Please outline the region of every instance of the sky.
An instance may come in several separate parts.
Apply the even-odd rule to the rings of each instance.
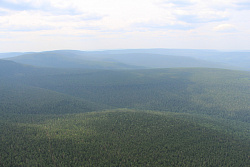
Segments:
[[[17,52],[55,50],[63,49],[88,50],[122,49],[145,48],[164,48],[187,49],[206,49],[229,50],[250,50],[250,0],[0,0],[0,52]]]

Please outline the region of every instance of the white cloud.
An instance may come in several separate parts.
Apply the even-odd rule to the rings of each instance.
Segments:
[[[52,41],[58,40],[58,44],[54,47],[65,46],[64,44],[60,45],[64,39],[71,40],[70,46],[81,46],[77,42],[82,41],[78,38],[83,38],[86,43],[95,41],[101,41],[110,40],[110,43],[115,42],[114,46],[129,46],[125,42],[132,43],[124,39],[136,40],[138,48],[144,45],[148,46],[152,43],[152,47],[157,47],[157,43],[152,41],[159,41],[159,47],[172,47],[174,43],[176,47],[187,46],[194,46],[201,47],[201,41],[205,41],[207,37],[223,34],[217,32],[232,32],[240,38],[244,38],[241,43],[249,43],[250,39],[244,37],[249,36],[250,30],[250,24],[248,21],[250,18],[250,10],[247,10],[249,6],[248,0],[210,0],[208,1],[200,0],[107,0],[103,1],[99,0],[6,0],[2,0],[0,6],[0,27],[1,41],[10,41],[14,39],[22,41],[28,39],[27,43],[41,38],[45,41],[54,37]],[[225,38],[222,36],[220,41],[227,40],[229,37]],[[3,48],[4,45],[1,46],[0,53]],[[189,40],[194,44],[187,43]],[[147,38],[149,41],[145,45]],[[184,41],[183,37],[187,38]],[[97,48],[101,46],[100,43]]]
[[[236,27],[234,25],[230,24],[221,24],[216,26],[212,29],[215,31],[222,32],[235,32],[236,31]]]

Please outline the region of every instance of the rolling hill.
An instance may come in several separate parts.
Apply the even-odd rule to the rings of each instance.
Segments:
[[[214,121],[205,118],[194,118],[191,116],[180,114],[155,112],[151,111],[118,110],[101,112],[87,113],[47,119],[39,122],[28,122],[16,124],[2,121],[0,120],[2,136],[0,146],[2,150],[0,153],[0,163],[4,166],[244,166],[249,166],[249,138],[240,136],[231,130],[232,126],[226,123],[222,125],[228,125],[227,129],[215,128],[220,126],[222,122],[218,120]],[[202,119],[202,122],[196,122],[196,119]],[[37,117],[32,118],[41,120],[41,116]],[[244,129],[239,132],[244,133]]]
[[[5,60],[0,60],[0,149],[0,166],[147,166],[250,166],[249,154],[250,140],[250,88],[250,73],[245,71],[239,71],[211,68],[171,68],[120,70],[96,69],[48,68],[36,67]]]
[[[221,67],[226,68],[233,69],[250,70],[250,51],[224,51],[216,50],[194,49],[162,49],[158,48],[160,49],[134,49],[114,50],[110,50],[91,52],[92,54],[103,55],[107,55],[128,54],[133,54],[137,53],[142,54],[156,54],[165,55],[178,56],[199,59],[197,60],[202,60],[206,62],[215,63],[214,65],[221,65]]]
[[[230,119],[234,119],[249,122],[250,118],[249,111],[250,107],[249,103],[250,97],[250,91],[249,87],[250,83],[250,74],[246,72],[216,69],[190,68],[192,69],[158,69],[119,71],[100,70],[96,71],[71,72],[46,75],[33,75],[16,77],[16,82],[32,86],[50,90],[73,96],[104,105],[120,108],[130,108],[178,112],[202,114]]]
[[[3,114],[39,114],[62,114],[76,112],[76,113],[93,111],[100,110],[107,108],[107,106],[103,107],[101,105],[81,99],[72,96],[41,88],[23,84],[16,79],[23,78],[27,77],[31,79],[35,76],[46,76],[68,72],[54,69],[43,68],[39,68],[31,66],[19,64],[11,61],[5,60],[0,60],[0,78],[1,76],[0,85],[0,90],[1,94],[0,99],[0,113]]]
[[[6,78],[6,82],[17,83],[27,86],[53,91],[72,96],[102,105],[110,106],[118,108],[131,108],[151,110],[179,112],[202,114],[230,119],[234,119],[249,122],[250,118],[249,108],[250,92],[249,86],[250,84],[250,74],[246,72],[216,69],[193,68],[181,69],[151,69],[122,71],[102,70],[65,70],[41,68],[37,68],[20,65],[14,63],[15,68],[12,62],[7,62],[11,64],[11,68],[5,67],[6,69],[19,69],[14,73]],[[2,71],[6,71],[2,66]],[[5,74],[5,72],[0,72],[0,74]]]
[[[203,60],[196,58],[178,55],[170,55],[153,53],[147,53],[147,51],[139,53],[135,52],[134,54],[133,52],[129,53],[129,50],[121,51],[117,53],[113,51],[91,52],[78,51],[70,50],[60,50],[58,51],[51,51],[34,53],[21,55],[16,57],[8,58],[8,59],[19,63],[42,67],[65,68],[71,68],[94,69],[122,69],[155,68],[166,68],[189,67],[197,67],[220,68],[235,68],[232,66],[226,65],[222,63],[216,63],[211,61]]]
[[[60,114],[75,113],[79,113],[95,111],[102,110],[108,107],[81,99],[60,93],[56,92],[35,87],[26,86],[17,84],[12,84],[8,82],[5,83],[1,82],[0,89],[1,94],[0,99],[0,114],[6,115],[13,114]]]
[[[59,50],[42,52],[10,53],[0,53],[0,58],[3,58],[15,61],[20,63],[44,67],[67,68],[88,68],[92,69],[96,68],[101,69],[125,69],[148,68],[161,68],[184,67],[199,67],[218,68],[231,69],[250,70],[250,51],[225,51],[209,50],[187,49],[125,49],[123,50],[115,50],[93,51],[64,50]]]
[[[0,60],[0,76],[2,77],[6,77],[11,76],[15,74],[17,75],[19,72],[20,71],[22,73],[26,73],[31,69],[27,67],[29,66],[27,66],[16,63],[12,61],[4,60]]]
[[[59,68],[88,69],[123,69],[138,68],[138,67],[117,62],[105,61],[99,60],[89,56],[88,55],[80,54],[78,53],[83,53],[85,52],[71,51],[49,51],[45,52],[35,53],[21,55],[16,57],[8,58],[8,60],[11,60],[20,63],[35,66],[42,67]]]
[[[27,51],[26,53],[24,52],[8,52],[4,53],[0,53],[0,59],[14,57],[19,56],[25,54],[27,54]]]
[[[106,59],[124,63],[132,65],[145,67],[150,68],[165,68],[192,67],[200,67],[221,68],[230,68],[219,63],[215,63],[207,61],[194,58],[182,56],[175,56],[158,54],[150,53],[128,53],[126,54],[116,54],[105,56],[105,55],[102,57],[107,57]]]

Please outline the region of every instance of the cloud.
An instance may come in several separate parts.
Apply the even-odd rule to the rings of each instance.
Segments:
[[[196,14],[178,15],[177,13],[176,18],[179,20],[189,23],[201,23],[218,22],[225,21],[229,19],[229,18],[225,16],[224,17],[222,13],[210,12],[209,12],[205,14],[201,13]]]
[[[88,21],[93,20],[101,20],[107,16],[102,15],[92,14],[81,14],[83,15],[79,15],[79,19],[82,20]]]
[[[208,1],[200,0],[106,0],[102,1],[98,0],[0,0],[0,34],[7,34],[0,38],[1,41],[6,41],[19,40],[21,42],[29,36],[30,41],[37,42],[43,37],[44,41],[53,39],[54,42],[66,46],[64,39],[71,42],[67,44],[74,46],[82,46],[82,44],[76,42],[72,44],[75,39],[80,40],[79,38],[84,37],[85,44],[91,43],[91,38],[104,42],[112,39],[115,43],[109,43],[118,47],[120,41],[125,41],[125,39],[136,39],[135,43],[139,43],[133,47],[144,45],[139,45],[140,42],[145,43],[147,40],[148,46],[157,46],[157,42],[151,41],[161,41],[162,46],[167,43],[174,47],[176,43],[176,47],[189,45],[199,39],[198,45],[210,37],[214,40],[220,37],[221,41],[227,36],[226,42],[233,36],[238,37],[244,41],[240,44],[246,47],[249,40],[250,28],[249,18],[250,14],[249,6],[250,6],[249,0],[210,0]],[[91,47],[96,47],[96,42],[92,41]],[[126,41],[121,47],[132,42]],[[224,32],[230,32],[231,34],[222,35]],[[184,40],[188,43],[182,43]],[[88,41],[85,37],[89,37]]]
[[[75,30],[73,29],[81,29],[84,27],[85,29],[90,28],[88,29],[93,29],[96,27],[94,23],[97,20],[99,20],[103,18],[101,16],[91,15],[78,15],[74,16],[68,15],[55,15],[57,16],[51,15],[47,15],[42,12],[33,12],[21,11],[23,12],[13,13],[14,14],[8,16],[4,16],[0,18],[0,30],[8,32],[13,31],[35,31],[52,30],[69,29],[73,31]]]
[[[213,30],[219,32],[235,32],[237,30],[235,26],[231,24],[221,24],[219,25],[214,27]]]
[[[21,32],[25,32],[51,30],[69,29],[73,31],[75,29],[79,29],[79,27],[83,27],[93,29],[95,26],[93,22],[102,20],[105,16],[95,13],[83,12],[77,9],[71,5],[55,5],[51,3],[44,1],[28,0],[12,1],[5,1],[0,6],[0,31],[10,32],[12,31],[16,32],[20,31]],[[19,4],[23,4],[20,7]],[[55,3],[55,1],[52,2]]]
[[[218,22],[225,21],[229,20],[229,15],[225,8],[222,8],[223,4],[224,5],[228,6],[228,2],[224,0],[220,0],[219,2],[214,0],[209,1],[193,0],[165,0],[160,2],[164,3],[163,8],[167,11],[165,12],[169,12],[175,17],[176,21],[178,21],[186,23],[193,24],[193,27],[198,26],[197,23],[201,23],[206,24],[212,22]]]
[[[41,12],[37,12],[33,11],[34,12],[23,11],[19,11],[21,12],[11,12],[11,14],[3,16],[0,19],[0,30],[3,30],[7,32],[16,31],[39,31],[43,30],[56,29],[60,24],[59,25],[54,22],[50,21],[51,17],[52,16],[45,15]]]
[[[132,27],[136,27],[134,28],[138,29],[142,31],[146,31],[151,30],[149,31],[162,30],[189,30],[193,28],[195,28],[187,24],[180,23],[174,22],[176,23],[166,23],[159,21],[158,22],[154,21],[150,21],[148,22],[142,22],[133,24]]]
[[[56,1],[54,1],[42,0],[44,1],[36,0],[21,0],[17,1],[7,0],[2,0],[1,4],[1,8],[7,9],[13,11],[42,11],[47,12],[52,14],[61,15],[67,15],[65,14],[71,15],[75,15],[82,14],[82,12],[76,9],[77,8],[69,4],[67,5],[62,5],[64,3],[61,2],[58,2],[59,4],[58,4],[52,3]]]
[[[0,8],[0,16],[4,16],[8,15],[8,11],[4,10]]]
[[[53,30],[54,28],[54,30],[57,28],[50,26],[45,25],[47,26],[42,26],[38,25],[40,26],[13,26],[11,29],[12,32],[29,32],[40,31],[49,30]]]
[[[159,3],[160,5],[164,7],[164,6],[167,7],[171,6],[178,7],[185,7],[195,4],[191,1],[187,0],[161,0]]]
[[[235,4],[237,5],[237,9],[240,10],[250,10],[250,2],[244,1],[242,2],[236,2]]]
[[[1,8],[3,8],[11,10],[19,11],[28,10],[32,10],[37,8],[33,5],[29,3],[24,1],[19,1],[18,3],[18,1],[2,0],[1,3]]]

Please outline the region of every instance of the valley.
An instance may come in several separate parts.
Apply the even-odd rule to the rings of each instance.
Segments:
[[[235,70],[213,62],[173,56],[171,66],[169,66],[170,57],[158,52],[146,53],[119,53],[112,51],[94,52],[84,57],[85,52],[75,51],[52,51],[48,53],[31,53],[0,60],[0,148],[0,166],[154,166],[250,166],[250,86],[250,71]],[[160,59],[153,61],[153,57],[158,55]],[[130,58],[127,54],[134,54]],[[147,65],[152,62],[152,67]],[[143,62],[143,54],[146,58]]]

